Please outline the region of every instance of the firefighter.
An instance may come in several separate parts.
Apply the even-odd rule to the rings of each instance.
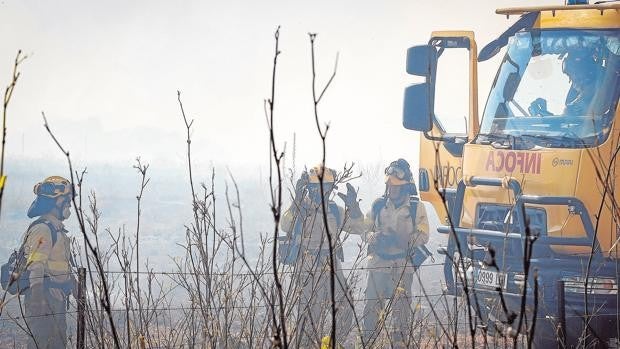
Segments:
[[[25,248],[30,285],[25,294],[25,313],[32,336],[27,348],[50,349],[63,348],[67,347],[66,328],[66,314],[69,296],[74,290],[76,284],[75,279],[72,275],[72,260],[70,252],[70,240],[64,227],[63,222],[69,217],[73,191],[71,183],[65,178],[58,176],[51,176],[34,186],[34,191],[36,198],[28,210],[28,217],[33,218],[38,217],[30,226],[26,233]]]
[[[598,107],[607,105],[604,103],[597,105],[595,97],[599,90],[595,87],[602,82],[600,80],[605,76],[605,60],[600,58],[601,54],[597,50],[584,48],[573,49],[563,54],[562,67],[562,71],[566,76],[570,85],[565,100],[565,106],[561,115],[568,116],[590,116],[605,112],[597,110]],[[542,117],[554,115],[547,108],[547,100],[539,97],[534,100],[529,106],[528,111],[531,116],[536,116]]]
[[[408,337],[411,317],[411,289],[415,270],[414,253],[422,253],[421,249],[415,248],[428,242],[429,236],[428,222],[424,206],[411,198],[416,192],[409,164],[404,158],[392,162],[385,170],[385,195],[375,200],[362,225],[362,229],[350,231],[362,235],[362,239],[368,243],[368,279],[366,288],[361,339],[364,347],[373,347],[382,328],[386,325],[394,348],[404,348]],[[345,200],[350,210],[358,210],[357,205],[349,200]],[[386,320],[389,314],[391,318],[391,327]],[[348,192],[354,189],[348,186]]]
[[[340,237],[347,224],[346,211],[329,198],[335,187],[337,174],[334,170],[318,165],[303,173],[296,184],[294,200],[289,209],[285,211],[281,221],[282,230],[287,232],[287,239],[293,247],[286,249],[285,263],[295,265],[294,282],[300,291],[300,306],[295,328],[297,347],[319,347],[322,341],[328,340],[331,332],[331,303],[329,241],[325,227],[323,210],[325,210],[328,230],[332,238],[335,279],[337,342],[343,342],[352,325],[352,309],[349,302],[351,300],[346,282],[341,266],[343,255]]]
[[[562,72],[567,75],[571,83],[571,85],[566,98],[564,115],[572,115],[583,116],[592,114],[592,110],[595,106],[592,105],[597,90],[595,87],[597,81],[603,74],[603,67],[596,59],[597,54],[592,50],[583,49],[570,51],[564,59],[562,63]]]

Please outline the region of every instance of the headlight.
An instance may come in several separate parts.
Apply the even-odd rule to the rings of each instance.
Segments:
[[[614,278],[589,277],[588,280],[588,294],[607,294],[614,295],[618,293],[618,289],[617,284]],[[565,292],[578,293],[584,294],[585,290],[585,277],[563,277],[562,279],[565,283]]]

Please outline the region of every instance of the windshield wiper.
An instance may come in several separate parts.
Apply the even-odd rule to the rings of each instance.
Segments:
[[[521,136],[512,135],[508,134],[479,134],[479,136],[476,143],[479,144],[491,145],[495,148],[504,149],[513,149],[517,150],[530,149],[534,148],[537,144],[529,139],[524,138]]]
[[[561,135],[554,136],[546,135],[523,135],[520,137],[528,139],[531,142],[537,145],[545,147],[555,146],[556,147],[586,147],[587,145],[583,140],[579,138]]]
[[[493,133],[491,134],[479,134],[476,141],[477,144],[491,145],[496,148],[500,148],[505,149],[513,148],[514,140],[514,136],[506,134],[499,134]]]

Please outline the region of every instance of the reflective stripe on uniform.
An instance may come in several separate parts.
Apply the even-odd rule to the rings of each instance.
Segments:
[[[30,253],[28,258],[27,263],[28,264],[44,261],[46,261],[48,258],[48,254],[47,254],[40,252],[34,251]]]

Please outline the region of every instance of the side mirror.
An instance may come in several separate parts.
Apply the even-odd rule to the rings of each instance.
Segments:
[[[431,112],[432,108],[430,94],[431,96],[431,88],[429,82],[415,84],[410,86],[405,89],[403,119],[403,125],[406,129],[427,132],[432,129],[432,117]]]
[[[407,59],[406,70],[408,74],[427,77],[427,78],[431,77],[432,72],[437,60],[437,52],[434,46],[430,45],[421,45],[412,47],[407,50]]]

